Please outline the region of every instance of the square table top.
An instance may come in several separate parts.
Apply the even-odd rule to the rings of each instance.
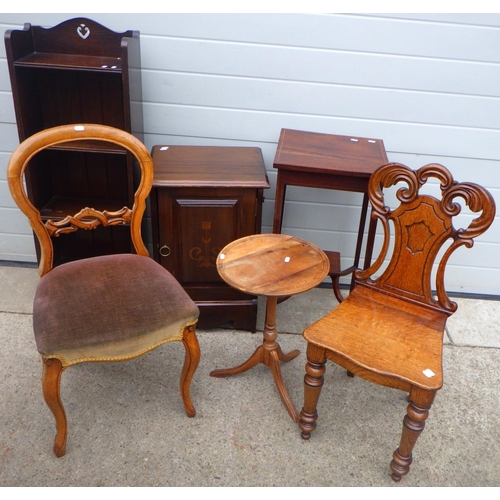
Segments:
[[[274,161],[274,168],[280,169],[363,177],[370,177],[375,170],[388,162],[383,140],[359,137],[335,135],[287,129],[282,129]]]
[[[153,187],[236,187],[263,189],[270,188],[260,148],[252,147],[195,146],[168,146],[154,145],[152,151],[152,156],[154,168],[154,176]]]

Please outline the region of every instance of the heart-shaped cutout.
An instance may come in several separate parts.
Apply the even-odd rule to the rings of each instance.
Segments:
[[[85,40],[90,34],[90,29],[86,26],[83,24],[82,24],[77,28],[77,32],[80,37]]]

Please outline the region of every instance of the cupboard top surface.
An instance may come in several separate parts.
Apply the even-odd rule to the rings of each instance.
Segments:
[[[364,177],[368,177],[379,167],[388,162],[383,141],[379,139],[334,135],[286,129],[282,129],[274,161],[274,168],[293,170],[306,170],[324,173]]]
[[[154,167],[154,179],[153,186],[158,187],[237,187],[266,189],[270,187],[265,168],[260,148],[201,146],[158,146],[153,147],[152,155]]]

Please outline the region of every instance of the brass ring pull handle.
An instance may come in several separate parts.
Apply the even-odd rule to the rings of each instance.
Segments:
[[[171,249],[166,245],[165,245],[160,248],[159,253],[162,257],[168,257],[171,253]]]

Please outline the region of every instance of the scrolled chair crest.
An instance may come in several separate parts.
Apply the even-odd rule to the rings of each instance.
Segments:
[[[473,220],[466,229],[461,228],[456,231],[457,238],[461,240],[470,240],[472,246],[472,239],[480,235],[487,230],[494,220],[495,212],[495,203],[491,194],[479,185],[472,183],[457,183],[447,190],[443,195],[442,205],[444,210],[451,215],[455,215],[461,212],[461,206],[453,201],[457,198],[462,198],[473,213],[481,212],[481,215]]]
[[[446,214],[452,217],[460,214],[462,208],[460,204],[455,202],[455,198],[462,198],[473,213],[484,212],[473,221],[467,229],[460,229],[456,232],[462,236],[476,237],[487,229],[493,221],[495,210],[494,200],[490,193],[482,187],[473,183],[460,183],[454,180],[450,172],[443,166],[436,163],[428,164],[415,171],[400,163],[391,163],[379,168],[372,176],[370,180],[370,198],[374,211],[384,215],[390,212],[384,201],[383,189],[388,188],[402,182],[406,183],[407,187],[400,188],[396,193],[397,199],[403,203],[408,203],[414,200],[419,194],[419,190],[431,177],[439,180],[442,197],[441,206]]]
[[[415,198],[418,193],[419,185],[415,172],[403,165],[398,163],[391,163],[381,167],[374,172],[370,179],[370,199],[374,212],[382,214],[386,214],[390,212],[389,207],[385,205],[384,198],[383,189],[393,186],[401,182],[405,182],[408,187],[399,189],[397,193],[397,198],[403,202],[408,202]]]

